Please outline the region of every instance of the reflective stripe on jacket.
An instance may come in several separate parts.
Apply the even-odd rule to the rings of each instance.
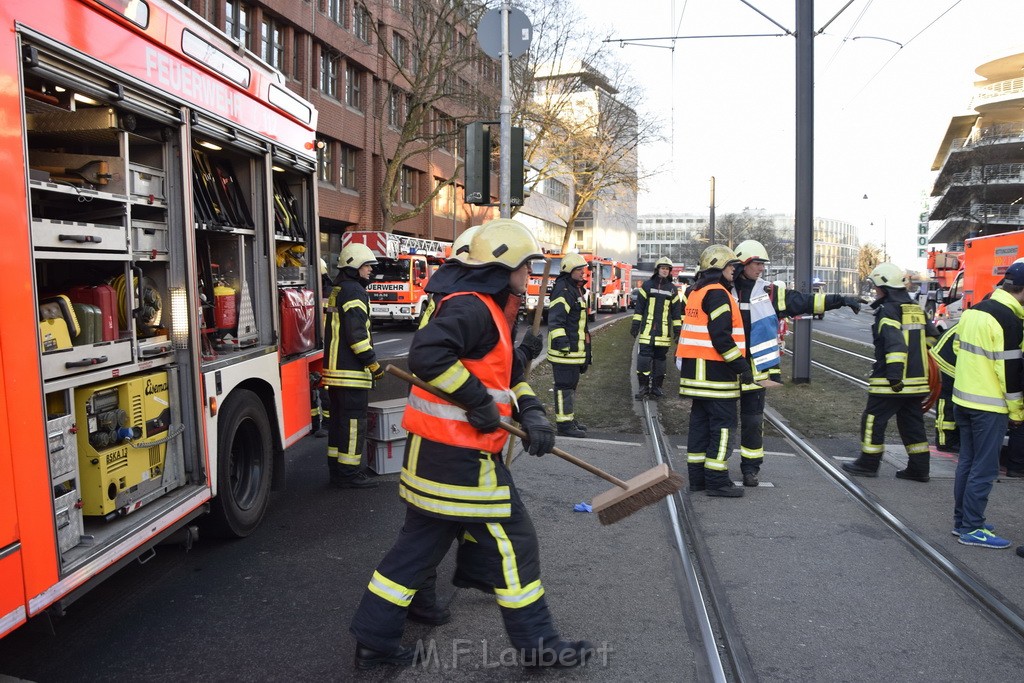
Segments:
[[[639,291],[632,321],[640,323],[640,330],[637,339],[639,344],[660,347],[669,347],[677,341],[676,337],[681,315],[681,301],[678,289],[670,278],[660,278],[656,275],[643,283]]]
[[[744,302],[737,296],[741,313],[747,312],[749,316],[749,354],[755,367],[754,381],[767,379],[769,369],[780,365],[780,351],[778,325],[778,318],[769,293],[765,291],[768,284],[765,280],[758,278],[750,292],[748,301]]]
[[[368,390],[373,388],[372,373],[366,368],[376,360],[373,346],[368,296],[363,285],[359,281],[343,272],[328,298],[324,346],[325,350],[322,376],[324,385]]]
[[[893,396],[912,396],[923,395],[929,393],[927,337],[930,331],[934,335],[934,330],[927,321],[923,309],[915,303],[911,302],[904,291],[889,294],[878,306],[872,329],[875,348],[875,359],[869,379],[869,394]],[[895,392],[891,385],[900,380],[903,384],[902,392]]]
[[[730,399],[739,397],[740,383],[735,369],[729,363],[743,358],[746,347],[741,315],[737,302],[719,282],[689,292],[686,304],[683,327],[675,355],[680,359],[680,395],[698,398]],[[724,297],[715,297],[724,302],[711,311],[705,311],[707,295],[720,291]],[[719,337],[715,338],[712,327],[718,330]],[[719,341],[717,349],[714,341]]]
[[[965,311],[956,327],[959,338],[959,348],[956,358],[953,398],[955,404],[977,410],[1009,414],[1009,419],[1016,421],[1024,420],[1024,401],[1021,394],[1022,346],[1024,339],[1024,309],[1016,298],[998,288],[990,298]]]
[[[483,385],[496,404],[502,421],[511,422],[512,410],[512,393],[510,388],[513,350],[509,325],[502,310],[490,296],[472,292],[462,292],[446,296],[442,301],[457,296],[476,296],[486,304],[500,337],[499,343],[480,359],[461,359],[429,383],[447,394],[462,385],[468,373],[474,375]],[[490,452],[500,452],[508,440],[508,432],[501,429],[488,433],[481,433],[469,424],[465,411],[417,387],[412,387],[401,425],[408,431],[433,441]]]

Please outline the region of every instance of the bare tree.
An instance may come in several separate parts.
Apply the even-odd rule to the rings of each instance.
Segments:
[[[657,126],[641,114],[642,94],[631,82],[628,73],[609,57],[609,48],[581,23],[582,12],[577,11],[570,0],[528,0],[522,4],[534,27],[534,43],[527,55],[513,64],[513,120],[528,132],[528,143],[524,156],[529,168],[527,190],[538,190],[547,180],[556,180],[571,187],[573,194],[565,220],[562,250],[568,250],[575,221],[599,203],[604,211],[613,211],[620,205],[618,193],[635,196],[645,175],[638,170],[637,157],[639,146],[657,137]]]
[[[475,28],[486,7],[484,3],[473,0],[403,0],[400,12],[390,0],[378,7],[387,17],[370,17],[380,58],[384,64],[384,79],[373,94],[376,144],[383,160],[380,176],[379,205],[383,229],[389,231],[396,223],[413,218],[428,208],[442,186],[453,181],[461,171],[461,163],[456,163],[451,176],[434,185],[409,208],[398,208],[407,179],[405,172],[411,160],[429,155],[434,150],[446,149],[455,153],[465,123],[481,119],[480,112],[493,112],[497,103],[499,65],[480,51],[476,41]]]

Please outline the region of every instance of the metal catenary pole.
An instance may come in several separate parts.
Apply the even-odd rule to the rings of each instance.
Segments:
[[[511,218],[511,107],[510,92],[509,15],[511,8],[511,0],[503,0],[501,8],[501,38],[502,42],[501,59],[501,95],[499,115],[500,137],[499,203],[499,214],[501,218]]]
[[[798,291],[810,294],[810,283],[813,264],[813,124],[814,109],[813,72],[814,53],[813,0],[797,0],[796,7],[796,190],[795,223],[795,284]],[[793,383],[809,383],[811,364],[811,318],[804,318],[795,320],[794,338]]]

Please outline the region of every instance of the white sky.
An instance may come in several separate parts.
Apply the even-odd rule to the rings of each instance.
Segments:
[[[845,220],[858,226],[862,242],[886,243],[891,260],[907,268],[923,268],[916,255],[917,218],[931,190],[935,175],[930,168],[951,117],[967,111],[978,65],[997,57],[1024,51],[1024,0],[855,0],[815,41],[815,216]],[[642,150],[641,163],[645,169],[664,169],[639,198],[639,211],[707,212],[710,176],[716,177],[716,215],[757,207],[772,213],[795,213],[795,41],[793,37],[683,40],[676,41],[675,50],[638,46],[614,47],[616,58],[627,64],[646,91],[648,112],[661,121],[665,141]],[[600,34],[616,39],[681,35],[780,33],[778,27],[738,0],[578,0]],[[791,31],[795,29],[795,0],[749,0],[750,4]],[[848,0],[815,0],[814,25],[818,31]],[[878,39],[846,39],[871,35],[902,43],[904,47]],[[669,46],[668,40],[648,43]]]

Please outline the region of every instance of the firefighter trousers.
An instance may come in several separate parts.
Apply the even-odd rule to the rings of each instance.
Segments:
[[[940,450],[953,451],[958,451],[960,446],[960,439],[959,428],[954,419],[952,398],[953,390],[953,378],[943,375],[941,388],[936,406],[936,445]]]
[[[328,459],[332,474],[336,472],[342,476],[353,476],[362,466],[363,446],[366,436],[367,426],[368,390],[345,387],[332,386],[327,389],[331,408],[328,423]]]
[[[909,457],[908,468],[917,471],[928,471],[930,460],[929,448],[921,405],[922,395],[869,395],[867,404],[861,420],[861,456],[874,463],[879,462],[885,450],[885,433],[889,420],[895,415],[899,435]]]
[[[740,449],[741,457],[740,468],[742,473],[758,474],[764,458],[763,437],[763,429],[766,389],[759,388],[755,390],[744,390],[741,394],[739,406],[740,420]]]
[[[349,630],[358,642],[374,650],[389,652],[400,647],[408,607],[412,604],[426,608],[432,607],[435,600],[431,578],[453,542],[459,540],[454,583],[459,586],[473,587],[495,594],[511,644],[518,649],[534,649],[558,639],[540,580],[539,548],[534,527],[517,493],[513,488],[511,517],[499,522],[470,522],[429,516],[410,506],[397,540],[376,569],[355,613]]]
[[[574,399],[575,391],[578,386],[581,373],[580,368],[583,366],[555,363],[551,363],[553,374],[553,386],[555,394],[555,415],[557,423],[571,422],[575,419],[574,410]]]
[[[687,440],[687,456],[689,483],[691,487],[703,484],[710,489],[721,488],[730,485],[727,460],[732,448],[732,434],[735,430],[737,417],[737,399],[708,399],[693,397]]]
[[[666,370],[667,346],[655,346],[651,344],[643,344],[639,346],[637,361],[637,374],[640,387],[661,388]]]

